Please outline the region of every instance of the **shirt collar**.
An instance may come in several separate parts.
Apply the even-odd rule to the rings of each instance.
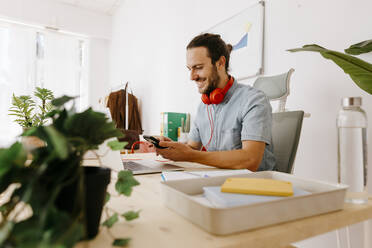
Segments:
[[[237,87],[237,82],[234,77],[234,81],[232,85],[225,95],[224,99],[222,103],[227,103],[233,94]]]

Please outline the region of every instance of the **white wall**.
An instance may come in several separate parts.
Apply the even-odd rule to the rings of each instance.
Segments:
[[[90,11],[81,9],[68,5],[46,0],[0,0],[0,17],[11,18],[12,20],[25,22],[32,24],[46,26],[56,26],[60,29],[82,34],[92,37],[109,39],[111,36],[111,18],[112,17]]]
[[[357,87],[349,77],[339,67],[315,53],[287,53],[286,49],[314,43],[318,44],[327,48],[340,51],[352,44],[372,38],[372,30],[367,27],[372,25],[372,19],[368,10],[372,9],[372,1],[364,0],[358,2],[347,0],[338,1],[334,0],[330,1],[276,1],[272,0],[267,3],[266,62],[267,73],[279,73],[291,67],[296,69],[292,79],[292,93],[287,102],[289,109],[303,109],[311,114],[311,118],[305,119],[295,166],[295,175],[337,182],[337,139],[335,119],[340,106],[340,99],[345,96],[363,96],[363,106],[370,120],[372,115],[372,97]],[[300,243],[306,247],[336,247],[334,233],[327,235],[323,235],[322,239],[315,239],[314,243]],[[371,122],[368,129],[368,143],[372,144]],[[355,225],[350,228],[354,234],[361,229],[361,225]],[[353,247],[362,247],[356,243],[358,235],[352,235]],[[372,63],[372,54],[367,54],[362,57]],[[369,147],[369,161],[372,161],[372,151]],[[369,191],[372,192],[372,183],[369,184]],[[369,182],[371,181],[372,173],[369,173]],[[371,163],[368,170],[371,171]]]
[[[98,103],[98,99],[103,96],[103,91],[108,87],[109,75],[109,50],[111,34],[112,21],[112,17],[105,15],[63,4],[52,1],[44,0],[0,0],[0,18],[6,19],[39,26],[50,26],[57,27],[62,30],[82,35],[90,40],[88,52],[88,56],[90,71],[88,76],[89,94],[89,104],[96,108],[100,109]]]
[[[210,27],[225,17],[233,14],[240,10],[242,6],[248,6],[247,1],[240,0],[232,7],[227,9],[223,1],[173,1],[169,0],[153,1],[146,1],[142,0],[136,1],[129,0],[119,9],[113,19],[113,27],[110,80],[111,85],[118,85],[122,81],[129,81],[134,92],[141,100],[144,133],[159,134],[160,130],[160,112],[186,112],[195,113],[200,97],[194,84],[188,78],[188,73],[185,63],[185,48],[191,38],[197,34]],[[210,14],[208,9],[212,3],[216,5],[213,9],[215,14]]]
[[[340,106],[340,99],[344,96],[363,96],[363,106],[369,118],[372,119],[372,97],[357,87],[347,75],[333,63],[314,53],[290,53],[285,50],[308,44],[316,43],[330,49],[341,50],[352,44],[372,38],[372,20],[370,13],[372,2],[368,0],[353,1],[349,0],[331,0],[327,1],[317,0],[267,0],[266,11],[265,72],[269,75],[281,73],[292,67],[296,69],[291,82],[291,94],[286,105],[290,109],[302,109],[311,114],[310,118],[305,119],[295,167],[295,175],[336,182],[337,168],[337,149],[335,119]],[[200,97],[194,85],[188,78],[188,73],[185,66],[185,47],[192,37],[249,5],[249,1],[240,0],[232,1],[216,0],[198,1],[194,0],[184,1],[160,0],[156,1],[134,0],[127,0],[114,17],[111,52],[110,81],[111,85],[116,85],[123,81],[130,81],[132,89],[142,102],[142,120],[145,133],[159,134],[160,112],[171,111],[195,113]],[[334,232],[308,241],[300,242],[301,247],[336,247]],[[368,143],[372,145],[371,124],[369,125]],[[372,62],[372,55],[362,56]],[[369,161],[372,161],[372,152],[370,148]]]

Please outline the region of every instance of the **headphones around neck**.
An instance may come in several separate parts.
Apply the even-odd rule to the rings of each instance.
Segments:
[[[209,96],[206,94],[202,94],[201,99],[203,103],[208,105],[213,104],[217,104],[221,103],[224,99],[225,94],[226,94],[232,85],[233,85],[234,79],[231,75],[226,85],[223,89],[217,88],[212,91],[209,95]]]

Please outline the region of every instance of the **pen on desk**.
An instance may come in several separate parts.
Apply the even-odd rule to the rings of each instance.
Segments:
[[[161,174],[161,177],[163,181],[166,181],[164,176],[162,172]]]

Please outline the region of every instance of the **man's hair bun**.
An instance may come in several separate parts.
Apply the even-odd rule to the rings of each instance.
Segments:
[[[233,48],[231,44],[227,44],[227,48],[229,53],[232,53],[230,52],[234,49]]]

